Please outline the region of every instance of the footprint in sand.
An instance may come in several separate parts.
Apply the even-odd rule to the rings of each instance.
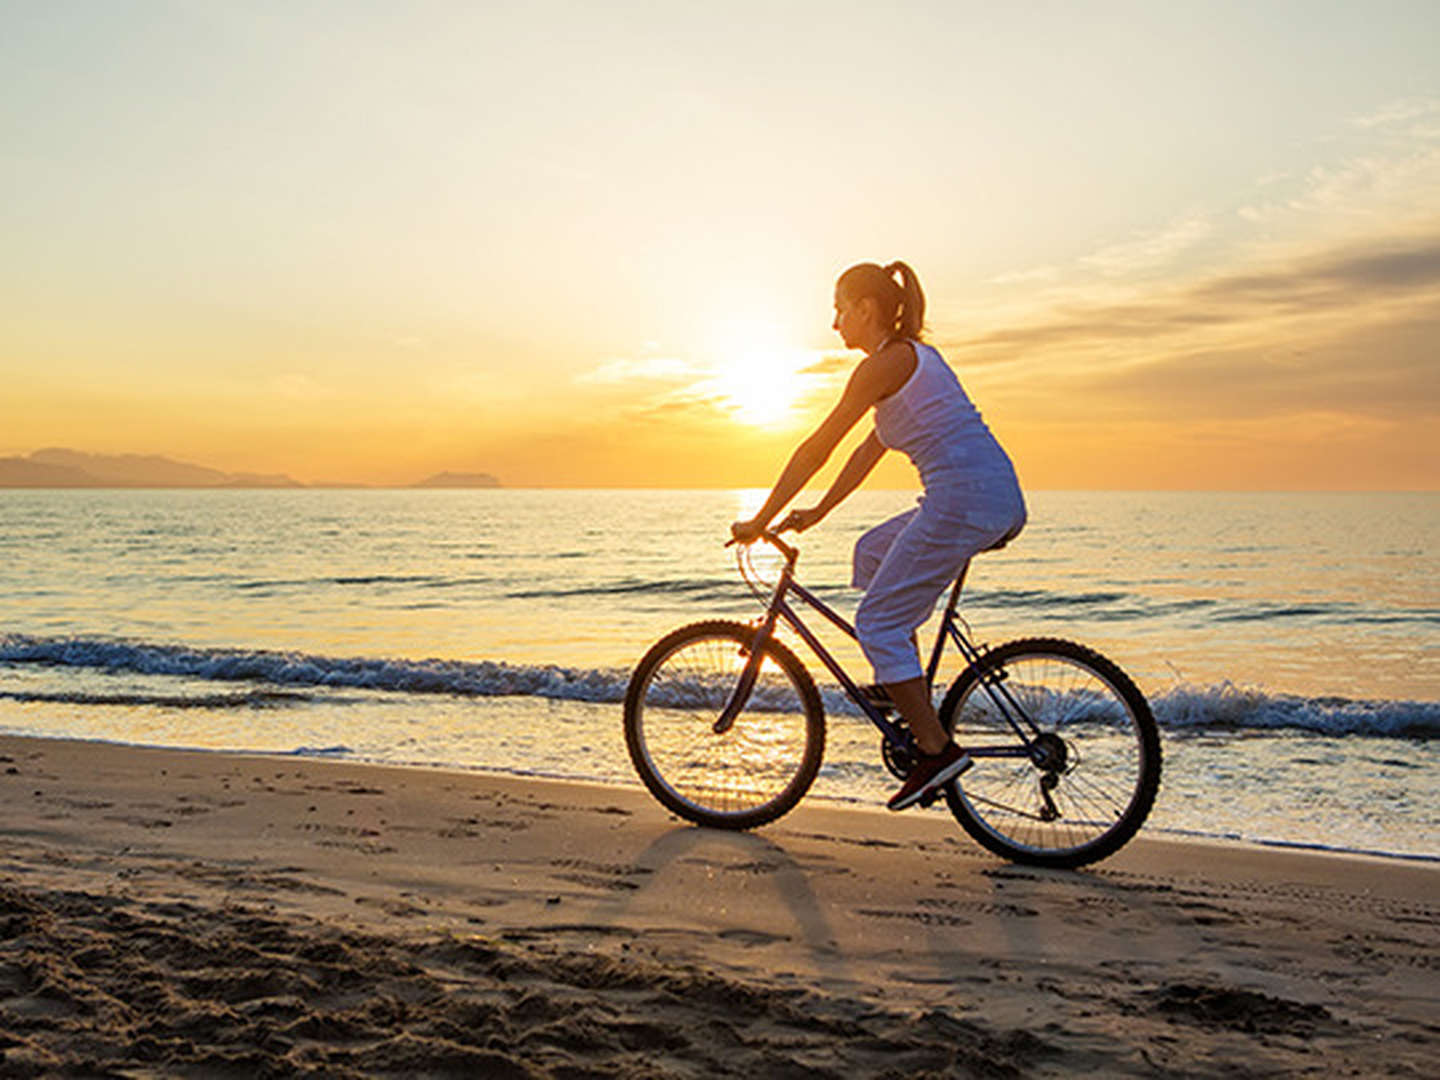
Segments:
[[[741,928],[733,928],[719,932],[718,937],[723,940],[737,942],[747,947],[757,947],[790,940],[788,936]]]
[[[451,825],[437,831],[436,835],[444,839],[472,839],[482,836],[486,830],[522,831],[529,829],[533,823],[529,820],[505,818],[484,819],[472,817],[465,818],[450,818]]]
[[[165,828],[173,827],[174,822],[169,819],[148,817],[137,815],[107,815],[104,820],[111,821],[148,829]]]
[[[377,908],[390,916],[400,918],[408,918],[428,915],[427,910],[416,905],[392,899],[375,897],[355,897],[355,903],[359,905]]]
[[[80,799],[60,796],[52,800],[55,804],[76,810],[100,810],[113,808],[114,804],[108,801],[88,799]]]
[[[967,926],[972,925],[973,920],[961,916],[938,911],[916,910],[903,910],[863,908],[857,910],[857,914],[870,918],[887,919],[910,921],[929,926]]]
[[[296,831],[327,834],[348,837],[362,837],[369,838],[378,837],[382,835],[378,830],[356,826],[335,825],[310,822],[302,822],[293,826]]]
[[[395,853],[398,849],[393,846],[384,844],[338,840],[322,840],[315,841],[315,846],[349,850],[365,855],[376,856]]]
[[[1011,903],[982,900],[964,900],[944,898],[921,898],[917,904],[925,909],[958,910],[985,915],[1025,918],[1038,916],[1039,912],[1035,909]]]
[[[590,888],[613,891],[633,891],[640,888],[639,884],[629,878],[650,875],[653,871],[647,868],[572,858],[550,860],[549,866],[553,868],[551,876],[558,880]]]
[[[1141,1008],[1148,1013],[1206,1028],[1230,1029],[1243,1032],[1310,1037],[1320,1031],[1335,1032],[1344,1030],[1348,1025],[1338,1020],[1322,1005],[1294,1001],[1257,992],[1229,987],[1204,986],[1181,983],[1170,983],[1138,994],[1137,998]]]

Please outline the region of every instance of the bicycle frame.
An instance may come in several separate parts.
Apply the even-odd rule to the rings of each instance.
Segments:
[[[765,644],[781,619],[801,638],[888,741],[906,747],[913,739],[871,702],[786,599],[792,593],[855,641],[859,637],[853,625],[793,577],[799,551],[767,530],[760,536],[784,555],[784,565],[763,617],[752,640],[749,658],[732,695],[713,727],[718,735],[732,727],[757,681]],[[983,746],[966,747],[971,757],[1027,757],[1037,761],[1040,756],[1020,722],[1037,736],[1040,729],[1003,685],[1004,672],[987,675],[981,683],[1020,741],[1021,747]],[[953,642],[971,669],[977,666],[985,653],[961,632],[956,611],[969,563],[965,564],[953,585],[926,669],[926,682],[933,687],[947,638]]]

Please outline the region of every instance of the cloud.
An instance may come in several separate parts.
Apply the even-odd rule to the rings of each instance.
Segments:
[[[619,390],[625,401],[618,406],[627,419],[643,423],[677,423],[690,424],[706,422],[727,416],[724,400],[713,388],[713,374],[700,360],[657,354],[613,358],[576,377],[576,383],[608,390]]]
[[[1255,186],[1266,189],[1266,199],[1238,207],[1236,214],[1249,224],[1269,226],[1301,220],[1333,229],[1344,226],[1347,221],[1387,218],[1434,211],[1440,184],[1440,98],[1420,97],[1391,101],[1364,115],[1352,117],[1346,130],[1337,133],[1336,143],[1347,148],[1343,156],[1298,173],[1264,177]]]
[[[1152,415],[1159,410],[1172,417],[1248,418],[1307,413],[1343,414],[1397,422],[1440,417],[1440,369],[1434,361],[1434,343],[1440,339],[1440,309],[1389,323],[1352,327],[1322,340],[1302,342],[1266,341],[1219,350],[1176,353],[1138,364],[1088,374],[1083,380],[1089,394],[1115,408]]]
[[[612,359],[577,377],[577,382],[611,401],[608,407],[622,410],[626,416],[647,422],[724,419],[753,427],[783,427],[809,414],[816,394],[833,390],[833,376],[854,362],[854,358],[780,346],[770,346],[762,339],[758,343],[742,341],[735,347],[703,349],[692,356],[643,355]]]
[[[1213,276],[1185,286],[1123,303],[1071,307],[1034,323],[1005,328],[951,345],[971,352],[976,360],[1014,360],[1023,355],[1021,350],[1069,348],[1109,349],[1124,339],[1157,339],[1252,324],[1267,319],[1315,316],[1342,312],[1360,316],[1367,307],[1403,300],[1416,301],[1440,290],[1440,228],[1426,235],[1335,250],[1241,272]]]
[[[844,372],[854,367],[856,360],[854,353],[828,353],[822,355],[814,362],[800,369],[797,374],[804,376],[830,376]]]
[[[1418,445],[1440,420],[1440,226],[1416,236],[1342,247],[1207,278],[1129,301],[1058,309],[1040,320],[999,330],[950,348],[952,357],[969,371],[986,403],[1021,421],[1068,422],[1082,418],[1090,425],[1248,421],[1321,416],[1389,426],[1399,444]]]
[[[1419,191],[1422,197],[1433,198],[1433,184],[1440,179],[1440,148],[1427,147],[1396,157],[1369,155],[1353,157],[1336,165],[1315,167],[1308,175],[1305,187],[1285,204],[1289,210],[1368,215],[1379,212],[1390,212],[1394,204]]]
[[[1191,249],[1212,234],[1214,227],[1208,219],[1198,216],[1191,216],[1176,221],[1157,231],[1137,234],[1128,240],[1107,246],[1079,260],[1080,264],[1105,276],[1122,276],[1163,266],[1171,262],[1180,254]]]
[[[655,355],[650,356],[613,358],[593,369],[577,376],[576,381],[582,384],[608,385],[639,381],[677,381],[693,379],[701,372],[698,366],[691,361],[679,357]]]
[[[696,395],[692,396],[678,396],[651,402],[638,404],[626,410],[626,416],[637,421],[694,423],[725,419],[729,415],[722,400],[713,397]]]
[[[1440,98],[1430,97],[1413,97],[1388,102],[1369,113],[1352,117],[1351,123],[1355,128],[1403,137],[1440,140]]]
[[[1007,273],[989,279],[988,284],[995,285],[1023,285],[1044,284],[1059,280],[1062,271],[1057,267],[1052,265],[1045,265]]]

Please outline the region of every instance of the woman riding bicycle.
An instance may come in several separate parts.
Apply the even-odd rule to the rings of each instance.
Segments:
[[[870,529],[855,545],[852,584],[866,591],[856,615],[857,636],[877,678],[911,729],[922,757],[887,806],[903,810],[962,774],[972,764],[969,756],[948,737],[937,717],[914,637],[944,590],[974,554],[1005,542],[1020,532],[1027,514],[1012,464],[938,351],[921,340],[925,300],[914,271],[902,261],[885,267],[866,262],[847,269],[836,282],[834,327],[847,347],[865,352],[831,413],[794,452],[760,511],[751,520],[734,522],[731,533],[740,542],[751,543],[824,465],[840,441],[871,408],[875,409],[874,428],[852,454],[825,495],[814,507],[792,510],[778,528],[802,531],[816,524],[861,484],[889,448],[904,452],[918,469],[924,490],[917,507]]]

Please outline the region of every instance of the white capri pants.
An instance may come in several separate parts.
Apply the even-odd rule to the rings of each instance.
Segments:
[[[895,683],[923,676],[915,635],[916,630],[930,617],[940,597],[972,556],[1018,535],[1026,520],[1024,503],[1018,492],[997,495],[966,492],[946,498],[946,493],[921,497],[920,505],[867,531],[854,545],[852,585],[866,591],[855,616],[858,639],[879,683]]]

